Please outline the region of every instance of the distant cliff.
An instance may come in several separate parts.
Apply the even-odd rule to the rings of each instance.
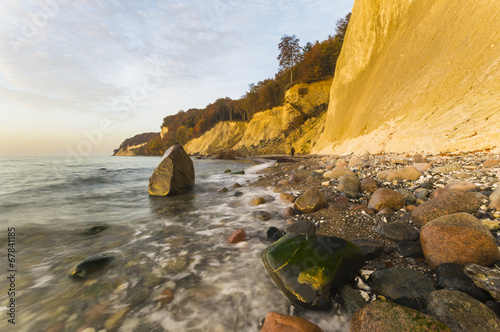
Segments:
[[[186,151],[191,154],[215,154],[222,151],[232,150],[241,155],[287,153],[293,145],[299,153],[308,153],[319,136],[319,129],[323,125],[328,103],[331,79],[311,83],[300,83],[293,86],[286,92],[284,106],[280,106],[261,112],[256,113],[248,124],[244,122],[220,122],[209,131],[200,137],[189,142],[185,147]]]
[[[142,133],[144,134],[139,134],[127,139],[123,142],[121,144],[119,148],[115,150],[113,155],[118,156],[125,156],[146,155],[150,155],[142,151],[147,144],[154,139],[160,137],[160,133]]]
[[[382,152],[432,152],[486,150],[500,151],[500,7],[497,0],[472,1],[424,0],[356,0],[330,92],[330,102],[324,132],[312,151],[317,153]]]

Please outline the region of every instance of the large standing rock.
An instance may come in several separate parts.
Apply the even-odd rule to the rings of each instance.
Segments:
[[[375,191],[372,196],[368,204],[368,208],[372,209],[376,211],[380,211],[385,208],[389,208],[396,211],[403,207],[405,203],[405,197],[401,194],[397,192],[387,188],[380,188]]]
[[[470,296],[460,291],[444,290],[438,290],[431,293],[428,300],[428,310],[430,314],[444,323],[454,331],[464,331],[477,332],[482,331],[486,332],[495,331],[500,331],[500,319],[484,304]]]
[[[500,259],[500,254],[495,241],[488,228],[472,215],[465,213],[457,213],[442,216],[429,222],[422,227],[420,234],[420,239],[425,257],[431,269],[435,269],[437,265],[444,263],[456,263],[464,266],[469,263],[473,263],[487,266],[495,262]]]
[[[260,332],[290,331],[305,332],[322,332],[322,329],[316,325],[303,318],[295,316],[288,316],[273,312],[269,312],[265,318],[264,324]]]
[[[328,204],[326,200],[320,191],[316,187],[312,187],[303,194],[296,199],[294,203],[294,208],[299,211],[306,213],[311,213],[328,206]]]
[[[390,332],[413,331],[451,331],[446,325],[432,317],[421,313],[419,311],[403,306],[394,303],[377,300],[369,304],[355,314],[350,321],[350,332]]]
[[[149,194],[156,196],[163,196],[171,194],[180,194],[189,191],[195,185],[195,174],[192,160],[181,145],[174,145],[167,150],[164,155],[162,160],[151,176],[149,182]]]
[[[481,206],[481,202],[474,193],[452,190],[448,190],[438,196],[418,206],[412,213],[412,218],[415,222],[417,227],[421,227],[430,221],[444,215],[460,212],[474,213]]]
[[[422,273],[412,269],[399,267],[397,268],[391,268],[377,271],[372,274],[373,286],[373,292],[378,295],[381,295],[390,300],[398,304],[403,305],[418,310],[422,310],[426,308],[427,304],[427,298],[434,289],[432,281]]]
[[[331,304],[331,297],[342,285],[346,284],[363,265],[365,260],[359,248],[351,242],[340,238],[333,237],[299,234],[288,234],[270,246],[261,253],[261,257],[268,274],[288,299],[301,306],[308,308],[329,308]]]

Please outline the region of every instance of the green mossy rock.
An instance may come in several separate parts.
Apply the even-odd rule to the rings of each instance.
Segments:
[[[331,307],[331,298],[340,287],[348,282],[364,264],[365,260],[361,250],[354,244],[346,240],[334,237],[300,234],[288,234],[267,248],[261,253],[261,257],[268,274],[288,299],[294,303],[306,308],[327,309]]]

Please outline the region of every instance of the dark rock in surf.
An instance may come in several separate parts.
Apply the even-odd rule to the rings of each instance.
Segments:
[[[266,239],[271,242],[274,242],[278,240],[284,235],[282,231],[275,227],[271,227],[267,229],[266,234]]]
[[[149,194],[155,196],[162,196],[179,194],[184,193],[192,189],[195,183],[195,175],[193,163],[191,159],[181,145],[174,145],[167,150],[164,155],[162,160],[156,169],[154,170],[149,182]]]
[[[109,264],[115,257],[105,254],[95,254],[83,260],[77,264],[72,274],[73,277],[77,277],[84,278],[89,274],[101,269],[105,266]]]
[[[84,235],[95,235],[102,232],[102,231],[106,230],[109,226],[103,225],[96,225],[86,229],[86,230],[81,233]]]
[[[334,237],[298,234],[288,234],[261,252],[261,258],[268,274],[283,293],[289,300],[303,307],[322,309],[331,307],[331,296],[335,294],[340,287],[347,283],[364,264],[365,260],[361,250],[354,244],[346,240]]]

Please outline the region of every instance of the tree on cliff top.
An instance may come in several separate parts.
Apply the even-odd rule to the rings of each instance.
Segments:
[[[280,53],[277,58],[282,69],[290,69],[291,83],[293,83],[293,66],[301,60],[302,53],[302,49],[299,44],[299,39],[294,35],[290,36],[284,35],[281,40],[278,46]]]

